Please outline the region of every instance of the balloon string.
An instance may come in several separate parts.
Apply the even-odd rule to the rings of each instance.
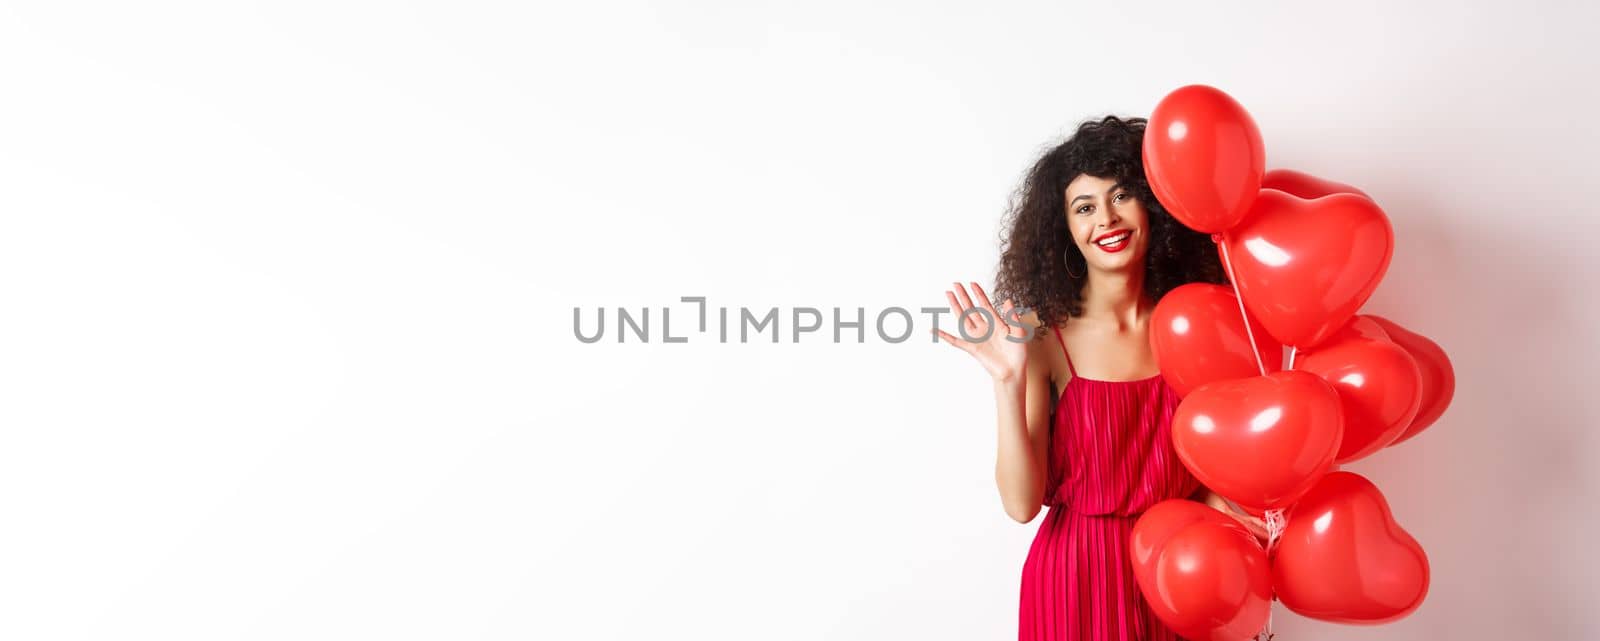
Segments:
[[[1268,533],[1267,553],[1271,554],[1274,551],[1286,525],[1286,521],[1284,515],[1284,509],[1276,509],[1268,510],[1264,513],[1265,517],[1265,523]]]
[[[1261,355],[1259,346],[1254,338],[1253,331],[1234,272],[1226,236],[1215,234],[1211,238],[1219,247],[1230,284],[1233,289],[1250,345],[1261,375],[1266,377],[1267,371]],[[1284,528],[1283,509],[1274,509],[1265,511],[1265,522],[1268,532],[1267,552],[1269,559]],[[1257,641],[1273,641],[1274,635],[1272,628],[1272,602],[1269,601],[1265,627],[1256,637]],[[1291,367],[1293,356],[1291,352]]]
[[[1267,553],[1270,558],[1278,543],[1286,524],[1283,509],[1274,509],[1265,511],[1265,524],[1268,532]],[[1272,601],[1276,600],[1275,594],[1268,604],[1268,611],[1264,629],[1256,637],[1257,641],[1273,641],[1274,635],[1272,628]]]
[[[1291,346],[1287,365],[1286,369],[1293,369],[1295,357],[1297,353],[1297,347]]]
[[[1226,235],[1212,235],[1212,240],[1218,244],[1226,269],[1228,278],[1235,294],[1250,344],[1261,375],[1266,377],[1267,373],[1259,348],[1254,338],[1252,329],[1235,276],[1228,249]]]

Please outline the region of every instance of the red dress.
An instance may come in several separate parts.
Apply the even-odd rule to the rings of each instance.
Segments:
[[[1022,573],[1019,630],[1020,641],[1173,641],[1179,638],[1150,612],[1133,577],[1128,547],[1131,530],[1139,514],[1160,500],[1189,497],[1201,486],[1182,464],[1172,446],[1170,423],[1180,398],[1160,375],[1136,381],[1102,381],[1079,377],[1074,370],[1058,401],[1051,428],[1045,503],[1049,509],[1031,545]]]

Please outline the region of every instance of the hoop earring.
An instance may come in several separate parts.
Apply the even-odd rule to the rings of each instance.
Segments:
[[[1071,252],[1072,248],[1068,247],[1064,252],[1063,257],[1064,263],[1069,276],[1075,280],[1083,278],[1084,274],[1078,273],[1073,273],[1072,269]]]

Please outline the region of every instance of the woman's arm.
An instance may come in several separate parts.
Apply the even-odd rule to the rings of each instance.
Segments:
[[[1051,384],[1047,369],[1042,366],[1043,359],[1029,358],[1032,362],[1027,366],[1020,380],[994,380],[997,412],[998,442],[995,478],[1006,514],[1020,523],[1030,522],[1042,509],[1047,479],[1047,454],[1049,431]],[[1033,341],[1028,348],[1032,352],[1041,341]]]
[[[972,282],[973,296],[960,282],[945,293],[954,317],[962,322],[965,336],[986,337],[969,341],[934,327],[934,333],[947,343],[975,357],[991,375],[996,402],[999,437],[997,450],[996,481],[1006,513],[1017,521],[1026,523],[1036,515],[1042,506],[1046,480],[1045,451],[1047,446],[1050,405],[1050,387],[1047,360],[1037,357],[1042,343],[1028,326],[1038,328],[1038,320],[1031,312],[1017,316],[1020,311],[1009,298],[997,309],[979,285]],[[984,313],[966,313],[975,308]]]
[[[1203,502],[1212,507],[1232,517],[1239,522],[1260,540],[1264,541],[1268,540],[1268,532],[1264,521],[1245,512],[1235,509],[1224,497],[1211,491],[1207,488],[1203,487],[1195,493],[1197,497],[1203,497]]]

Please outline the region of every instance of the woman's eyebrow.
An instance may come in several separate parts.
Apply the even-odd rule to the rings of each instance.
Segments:
[[[1105,191],[1105,194],[1110,194],[1124,187],[1122,184],[1118,183],[1113,185]],[[1070,204],[1078,200],[1091,197],[1091,194],[1081,194],[1073,198],[1068,202]]]

